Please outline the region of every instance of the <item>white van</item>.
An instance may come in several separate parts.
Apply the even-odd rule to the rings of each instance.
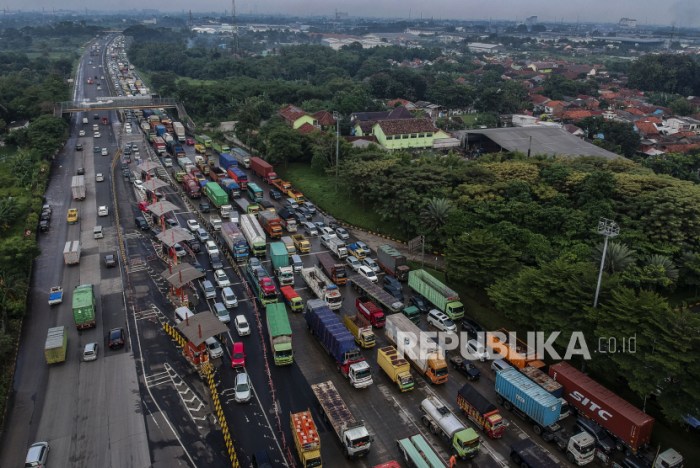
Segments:
[[[182,306],[184,307],[180,307],[176,308],[175,313],[175,319],[176,323],[181,323],[181,322],[194,316],[194,315],[191,310],[187,307]]]
[[[216,359],[223,356],[223,349],[221,345],[217,339],[213,337],[209,337],[205,341],[211,359]]]
[[[226,308],[233,308],[238,306],[238,301],[236,296],[231,287],[226,287],[222,289],[222,299],[224,304]]]
[[[297,201],[292,198],[287,198],[285,204],[285,206],[293,211],[299,206],[297,202]]]
[[[202,283],[202,288],[204,295],[206,299],[215,299],[216,297],[216,290],[212,282],[208,280],[204,280]]]
[[[448,316],[442,312],[436,309],[433,309],[429,311],[427,318],[428,323],[432,325],[436,328],[442,331],[449,332],[456,332],[456,326],[452,320]]]

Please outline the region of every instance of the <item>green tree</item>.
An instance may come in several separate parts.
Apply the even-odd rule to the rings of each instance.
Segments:
[[[670,105],[671,110],[677,115],[686,116],[693,114],[695,111],[695,109],[691,103],[687,99],[683,98],[679,98],[671,102]]]
[[[613,241],[610,241],[606,250],[605,265],[605,271],[611,274],[623,272],[628,268],[634,266],[636,261],[635,256],[636,252],[624,244]],[[602,255],[604,246],[601,242],[596,248],[594,261],[599,261]]]
[[[499,237],[486,230],[478,229],[463,234],[448,241],[446,252],[446,256],[450,278],[458,280],[473,286],[487,287],[499,279],[507,277],[517,272],[519,265],[517,259],[521,254]]]
[[[425,205],[421,213],[421,219],[423,227],[426,229],[426,232],[433,232],[438,231],[447,223],[448,217],[452,208],[451,202],[447,199],[443,198],[431,198]]]

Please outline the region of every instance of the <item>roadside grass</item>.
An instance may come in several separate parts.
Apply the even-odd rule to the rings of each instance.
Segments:
[[[405,239],[405,235],[394,226],[381,220],[378,214],[364,207],[351,196],[344,192],[336,189],[335,178],[313,171],[306,163],[293,163],[284,168],[280,167],[276,168],[281,177],[290,182],[313,201],[318,207],[338,220],[354,226],[397,239]]]

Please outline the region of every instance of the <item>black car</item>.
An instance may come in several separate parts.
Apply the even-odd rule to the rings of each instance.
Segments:
[[[473,320],[468,318],[463,318],[461,325],[462,329],[467,332],[467,335],[477,337],[478,333],[482,333],[485,331],[482,326]]]
[[[81,143],[77,143],[75,146],[75,150],[78,151],[82,151],[83,149],[83,145]]]
[[[210,255],[210,261],[213,269],[223,269],[224,267],[219,254],[213,253],[211,254]]]
[[[50,228],[50,222],[46,220],[42,220],[39,224],[39,230],[43,232],[48,232]]]
[[[460,356],[451,356],[449,360],[453,368],[457,370],[466,376],[468,380],[473,381],[479,380],[480,376],[480,372],[478,368],[470,361],[465,359]]]
[[[43,211],[40,216],[40,221],[45,221],[49,222],[51,217],[51,212],[45,211]]]
[[[203,273],[206,271],[203,266],[198,262],[200,261],[195,260],[192,264],[193,267],[199,271]]]
[[[402,287],[400,282],[395,278],[391,276],[386,275],[384,279],[384,285],[383,289],[394,297],[399,301],[403,302],[404,298]]]
[[[125,343],[125,336],[123,328],[115,328],[109,331],[108,347],[111,349],[115,349],[122,348]]]
[[[270,201],[266,200],[262,200],[258,203],[262,206],[263,209],[274,208],[274,206]]]
[[[410,298],[410,304],[418,308],[421,313],[428,313],[431,307],[427,300],[421,296],[415,295]]]
[[[195,253],[200,253],[201,251],[201,245],[199,241],[193,239],[193,240],[188,241],[188,244],[191,250]]]
[[[206,201],[201,201],[199,204],[199,208],[201,212],[205,213],[209,213],[211,210],[211,205]]]
[[[106,267],[108,268],[115,267],[116,265],[116,260],[115,255],[111,254],[106,254],[104,257],[104,262]]]
[[[272,188],[269,193],[271,198],[274,200],[281,200],[282,198],[282,194],[278,189]]]
[[[141,216],[136,216],[135,221],[136,225],[140,230],[145,231],[149,230],[149,226],[145,218]]]
[[[300,206],[295,209],[296,213],[306,220],[310,221],[313,217],[310,211],[304,207]]]
[[[83,167],[79,167],[77,170],[77,175],[84,175],[85,173],[85,169]]]
[[[177,219],[171,217],[167,217],[167,215],[164,219],[166,224],[170,227],[179,227],[179,223],[178,223]]]
[[[126,146],[123,151],[123,154],[126,155],[130,155],[131,153],[131,148],[130,146]]]
[[[99,114],[94,114],[93,117],[94,120],[99,120],[100,116],[99,118]],[[96,79],[98,78],[96,77],[95,77]]]

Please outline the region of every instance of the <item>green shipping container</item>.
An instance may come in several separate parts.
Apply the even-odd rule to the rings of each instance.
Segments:
[[[215,182],[208,182],[204,188],[204,194],[208,197],[212,204],[218,208],[224,205],[229,203],[229,199],[227,194],[221,187],[220,185]]]
[[[409,287],[424,297],[453,320],[461,319],[464,315],[464,308],[457,293],[424,270],[411,270],[408,275],[408,281]]]
[[[273,268],[275,271],[277,268],[289,266],[289,256],[285,244],[281,242],[271,242],[270,245],[270,254],[272,262]]]
[[[292,339],[292,332],[285,305],[282,303],[274,303],[266,306],[266,319],[274,360],[276,365],[289,365],[293,362]]]
[[[72,303],[73,317],[77,328],[82,329],[95,327],[96,323],[95,318],[95,298],[92,284],[84,284],[76,287],[73,292]]]

